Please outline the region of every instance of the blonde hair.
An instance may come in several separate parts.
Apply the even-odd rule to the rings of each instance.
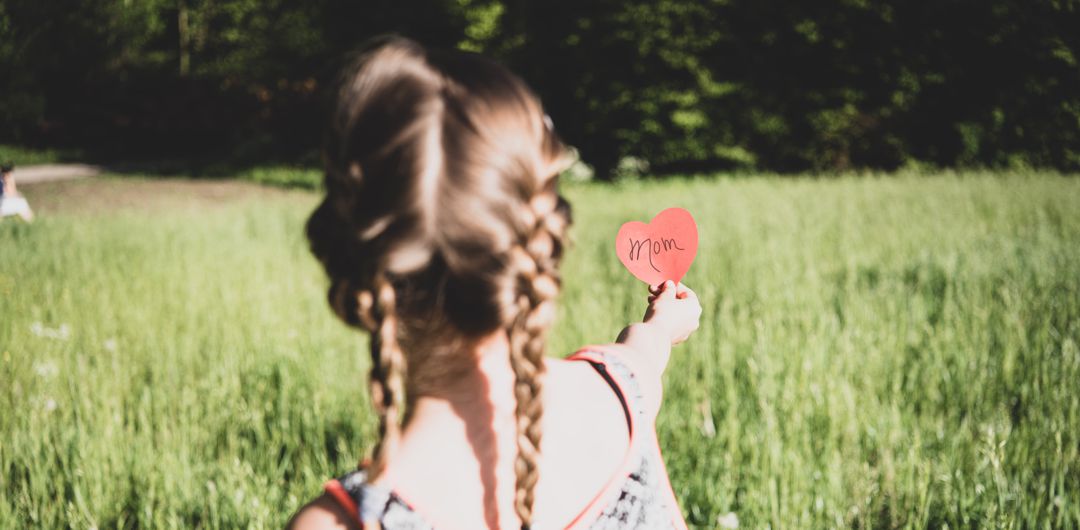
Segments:
[[[340,318],[371,333],[370,393],[380,419],[380,436],[369,472],[377,477],[398,440],[411,397],[474,365],[476,358],[466,358],[464,344],[502,328],[508,332],[515,382],[517,440],[515,509],[525,528],[531,523],[541,435],[543,362],[546,333],[555,315],[554,300],[560,288],[558,266],[570,217],[569,205],[557,193],[557,174],[569,164],[567,151],[553,132],[537,98],[522,81],[500,65],[472,53],[428,51],[410,40],[394,37],[377,41],[343,76],[326,144],[326,196],[307,223],[310,246],[330,277],[329,302]]]

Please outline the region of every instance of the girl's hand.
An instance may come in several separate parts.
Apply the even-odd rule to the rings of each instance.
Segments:
[[[616,342],[624,347],[618,350],[620,356],[630,365],[632,370],[642,381],[644,399],[648,417],[654,418],[659,410],[663,395],[662,375],[666,368],[673,345],[684,341],[698,328],[702,309],[695,293],[684,285],[668,281],[663,284],[649,287],[649,304],[642,323],[631,324],[622,330]]]
[[[697,295],[690,289],[680,282],[677,286],[669,280],[662,284],[649,287],[650,295],[648,299],[649,304],[642,322],[656,326],[663,331],[673,345],[683,342],[698,328],[702,311]]]

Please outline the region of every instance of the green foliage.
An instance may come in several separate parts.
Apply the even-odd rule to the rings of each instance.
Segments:
[[[918,160],[942,166],[1049,166],[1076,170],[1076,145],[1080,145],[1080,71],[1074,65],[1080,45],[1075,28],[1080,26],[1080,12],[1071,4],[968,0],[929,4],[876,1],[779,4],[756,1],[703,2],[670,0],[659,2],[591,2],[587,8],[573,2],[509,4],[504,25],[506,57],[542,92],[563,132],[604,176],[625,156],[642,157],[660,172],[746,166],[786,171],[873,168],[893,169]]]
[[[755,177],[575,185],[563,190],[575,207],[574,241],[563,264],[564,288],[549,353],[563,356],[583,344],[610,341],[624,324],[640,318],[646,291],[611,255],[611,238],[623,221],[651,218],[662,206],[676,204],[694,211],[703,234],[698,257],[686,280],[703,300],[702,326],[687,344],[674,348],[657,430],[676,494],[692,528],[715,529],[718,516],[734,511],[744,528],[1080,528],[1080,182],[1055,175],[1017,172],[1006,175],[965,174],[813,179]],[[277,528],[329,478],[350,469],[375,439],[376,423],[366,401],[364,340],[337,322],[325,304],[325,280],[307,249],[301,228],[317,197],[293,192],[234,203],[76,214],[43,212],[36,224],[0,222],[0,471],[0,527],[141,527]],[[30,186],[24,190],[36,205],[46,201]]]
[[[901,167],[920,163],[943,167],[1046,167],[1080,170],[1080,11],[1073,2],[1034,2],[1018,0],[953,0],[929,3],[880,0],[783,3],[755,0],[671,0],[508,2],[500,0],[417,0],[369,3],[329,0],[298,3],[281,0],[105,0],[64,7],[35,0],[2,0],[0,8],[0,141],[87,147],[126,160],[134,152],[211,155],[255,163],[292,163],[318,148],[324,107],[318,95],[331,84],[342,57],[376,34],[398,32],[435,47],[456,47],[495,56],[523,75],[542,96],[560,131],[604,179],[616,174],[620,159],[645,159],[654,171],[670,173],[739,168],[793,172]]]
[[[34,0],[4,0],[0,5],[0,26],[9,29],[0,43],[0,71],[14,73],[1,79],[0,116],[11,116],[0,125],[0,140],[45,145],[74,144],[110,159],[128,160],[148,156],[214,156],[243,163],[292,162],[303,159],[318,145],[323,123],[320,91],[332,82],[345,54],[379,32],[394,31],[415,36],[433,46],[450,47],[456,44],[465,25],[462,14],[448,13],[443,0],[416,0],[406,3],[388,3],[373,11],[369,5],[345,0],[315,0],[298,4],[281,0],[151,0],[147,1],[107,0],[64,8]]]
[[[464,31],[464,39],[458,43],[458,48],[467,51],[482,53],[497,33],[500,21],[504,11],[504,6],[500,1],[485,0],[478,1],[470,0],[458,0],[457,7],[458,12],[467,22]]]
[[[51,149],[28,149],[23,147],[12,145],[0,144],[0,163],[11,161],[19,165],[25,165],[57,163],[82,159],[83,155],[80,151],[73,150]]]

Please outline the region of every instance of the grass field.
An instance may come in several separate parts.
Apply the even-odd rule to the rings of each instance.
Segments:
[[[620,224],[677,204],[691,210],[700,223],[700,253],[685,282],[699,292],[704,311],[701,330],[673,353],[658,430],[675,491],[692,528],[717,528],[717,517],[734,511],[742,528],[1080,528],[1080,180],[1044,174],[951,175],[821,179],[747,178],[568,186],[563,189],[575,208],[574,242],[564,266],[565,287],[549,354],[564,355],[584,343],[608,341],[642,312],[645,290],[617,263],[611,242]],[[350,469],[371,444],[375,426],[364,395],[364,341],[334,320],[324,303],[324,279],[307,251],[301,228],[317,198],[306,192],[256,192],[206,196],[136,180],[107,180],[23,187],[41,216],[35,225],[0,222],[0,527],[88,528],[277,527],[328,478]],[[146,189],[116,212],[91,206],[105,201],[141,186]]]

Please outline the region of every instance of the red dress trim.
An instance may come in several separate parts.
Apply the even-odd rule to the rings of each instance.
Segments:
[[[341,483],[336,479],[331,479],[324,484],[324,491],[332,496],[349,515],[353,520],[360,521],[358,508],[356,504],[349,493],[345,491]]]

